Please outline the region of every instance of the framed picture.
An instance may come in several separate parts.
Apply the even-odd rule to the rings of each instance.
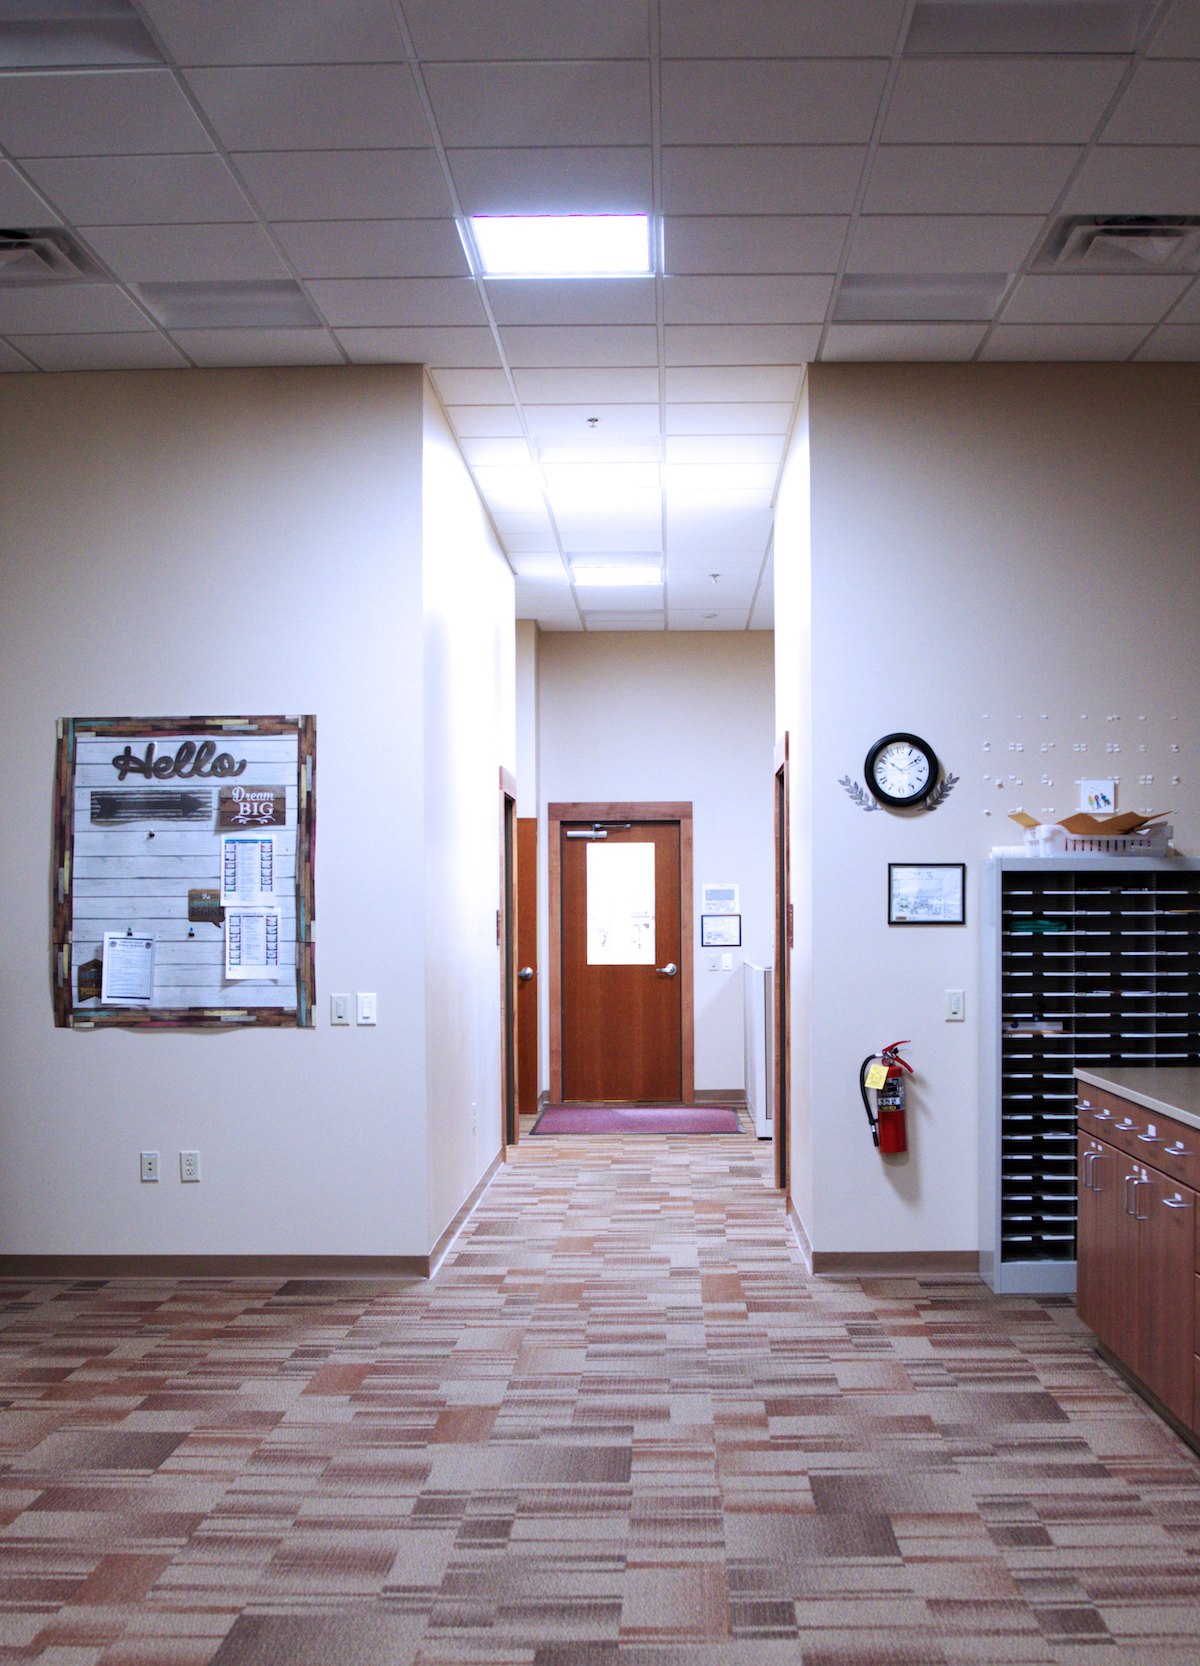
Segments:
[[[741,914],[701,915],[702,947],[741,947]]]
[[[965,863],[911,864],[888,863],[888,924],[899,926],[965,925],[965,879],[966,867]]]

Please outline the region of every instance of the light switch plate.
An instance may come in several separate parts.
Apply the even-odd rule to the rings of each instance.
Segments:
[[[141,1151],[140,1156],[140,1178],[143,1183],[157,1183],[159,1179],[159,1153],[155,1151]]]
[[[708,958],[708,970],[711,972],[717,972],[719,965],[719,957],[715,954],[710,954]]]
[[[963,1021],[965,1017],[965,992],[960,989],[946,989],[945,994],[945,1021]]]
[[[351,998],[350,993],[335,993],[330,995],[330,1024],[334,1026],[348,1026],[350,1022]]]
[[[375,993],[364,993],[360,992],[357,996],[357,1025],[375,1025],[377,1021],[377,998]]]
[[[731,953],[722,954],[721,961],[721,969],[725,971],[732,971],[733,967],[733,957]]]

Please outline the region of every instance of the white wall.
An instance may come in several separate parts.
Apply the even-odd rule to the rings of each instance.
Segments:
[[[427,1107],[440,1137],[443,1081],[425,1078],[426,732],[463,738],[461,714],[437,710],[447,681],[427,646],[439,636],[433,515],[422,530],[422,371],[401,367],[48,375],[0,378],[0,549],[6,602],[0,629],[0,768],[10,793],[4,822],[5,928],[0,944],[0,1250],[9,1253],[426,1254],[454,1197],[487,1160],[480,1148],[445,1185],[427,1183]],[[317,1029],[212,1033],[54,1030],[49,979],[49,873],[54,726],[57,716],[315,712],[318,720],[316,879]],[[327,1026],[330,989],[378,993],[378,1028]],[[178,1184],[178,1149],[201,1150],[202,1184]],[[139,1184],[139,1149],[161,1150],[163,1181]],[[453,796],[433,759],[430,816]],[[495,1070],[475,1050],[471,1067],[495,1098]],[[487,916],[493,920],[499,865],[488,862]],[[483,839],[495,851],[495,797]],[[489,591],[494,609],[506,606],[500,578]],[[491,782],[498,766],[495,737],[487,745]],[[511,665],[492,667],[493,684],[511,679]],[[461,559],[474,574],[485,562],[478,551]],[[436,1026],[445,1016],[435,996],[427,1011]]]
[[[537,817],[539,800],[538,669],[539,626],[532,620],[517,620],[515,649],[516,697],[516,772],[518,797],[517,812],[520,818]]]
[[[693,802],[695,905],[695,1084],[698,1089],[724,1090],[743,1086],[742,960],[772,963],[773,806],[772,801],[773,700],[772,637],[769,632],[611,633],[541,633],[538,640],[542,838],[539,859],[542,965],[547,966],[545,804],[558,801],[687,800]],[[700,884],[726,879],[740,883],[744,948],[733,952],[734,972],[708,972],[708,953],[699,949]],[[548,978],[542,978],[542,1087],[548,1081]]]
[[[430,1230],[435,1241],[501,1149],[501,970],[495,923],[500,897],[500,767],[515,767],[514,581],[430,382],[426,381],[424,425],[424,634],[426,1054]]]
[[[990,846],[1018,839],[1010,808],[1062,815],[1077,807],[1078,777],[1121,775],[1121,807],[1171,809],[1181,850],[1200,850],[1200,715],[1195,667],[1200,615],[1200,373],[1195,366],[877,366],[817,366],[810,370],[812,795],[812,1195],[805,1224],[817,1251],[976,1248],[980,918],[978,880]],[[930,815],[863,814],[837,784],[843,774],[861,781],[867,746],[891,729],[915,730],[961,780],[948,801]],[[903,1035],[915,1070],[908,1161],[883,1163],[870,1144],[855,1080],[862,1056]],[[967,861],[967,927],[914,930],[886,926],[887,861]],[[802,641],[809,635],[803,607],[780,581],[775,630]],[[944,1022],[943,991],[967,989],[967,1022]],[[775,559],[804,568],[802,539],[794,527]]]

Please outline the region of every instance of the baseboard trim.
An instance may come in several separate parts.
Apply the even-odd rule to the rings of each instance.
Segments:
[[[505,1161],[505,1156],[502,1151],[497,1153],[487,1170],[436,1242],[427,1260],[427,1270],[424,1276],[431,1277],[438,1271],[449,1250]]]
[[[730,1105],[744,1108],[747,1102],[744,1088],[723,1090],[695,1090],[692,1101],[697,1104],[712,1104],[720,1106]]]
[[[428,1277],[429,1256],[231,1254],[0,1254],[0,1279],[215,1278],[237,1278],[290,1279],[294,1278],[413,1279]]]
[[[819,1275],[890,1277],[935,1276],[942,1274],[962,1274],[979,1275],[979,1251],[835,1252],[813,1250],[812,1255],[812,1272]]]
[[[789,1201],[787,1208],[788,1220],[802,1257],[807,1272],[811,1275],[813,1271],[813,1250],[804,1225],[793,1203]]]

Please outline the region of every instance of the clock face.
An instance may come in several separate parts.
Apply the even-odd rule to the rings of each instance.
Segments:
[[[872,748],[866,760],[865,771],[870,789],[883,803],[895,807],[912,807],[921,803],[930,794],[937,782],[938,764],[932,749],[916,735],[900,733],[885,737]]]

